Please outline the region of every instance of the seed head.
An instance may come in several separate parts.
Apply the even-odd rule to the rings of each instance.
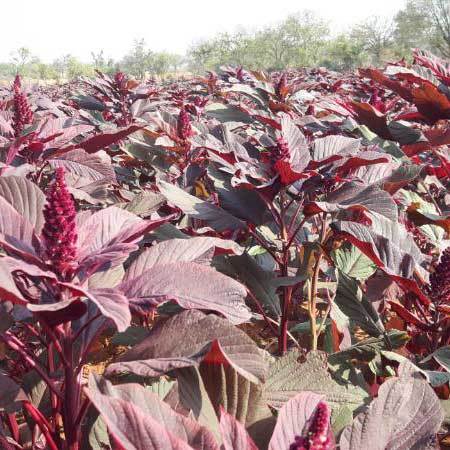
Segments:
[[[180,111],[177,122],[177,133],[179,138],[183,140],[186,140],[193,135],[193,132],[191,124],[190,117],[184,106],[183,106]]]
[[[329,406],[324,402],[319,402],[311,418],[309,423],[304,431],[302,436],[295,436],[295,442],[290,445],[290,450],[333,450],[333,444],[330,438],[330,420],[331,412]]]
[[[64,279],[68,280],[72,277],[75,264],[77,250],[76,213],[74,202],[72,197],[67,188],[64,177],[64,169],[59,167],[56,171],[56,176],[55,181],[51,184],[46,193],[47,203],[44,210],[45,223],[43,229],[43,235],[46,246],[46,256],[52,269]]]
[[[288,85],[287,80],[287,74],[284,72],[281,76],[278,82],[275,87],[275,92],[277,96],[281,99],[284,99],[286,95],[287,85]]]
[[[16,75],[13,86],[14,93],[13,102],[14,106],[13,129],[14,127],[16,138],[20,135],[27,124],[31,124],[33,120],[33,113],[30,108],[26,95],[21,91],[21,83],[20,76]]]
[[[448,247],[441,253],[440,261],[435,270],[430,276],[429,288],[428,289],[431,300],[436,304],[450,304],[450,247]]]

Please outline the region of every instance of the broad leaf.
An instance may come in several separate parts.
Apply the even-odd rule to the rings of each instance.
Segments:
[[[337,289],[336,291],[335,302],[341,311],[351,319],[355,323],[371,335],[377,337],[384,333],[384,326],[378,314],[372,305],[367,299],[359,285],[356,281],[343,273],[339,272]]]
[[[232,416],[222,409],[220,419],[220,425],[223,441],[223,450],[259,450],[248,434],[243,425]]]
[[[370,218],[372,223],[369,227],[356,222],[342,221],[335,224],[336,228],[340,231],[357,247],[365,254],[379,267],[396,281],[412,290],[423,299],[424,296],[418,288],[412,277],[415,270],[422,271],[420,266],[425,260],[424,256],[420,251],[413,238],[406,230],[404,226],[398,222],[394,222],[376,213],[370,213]]]
[[[0,177],[0,195],[8,201],[17,211],[20,214],[34,227],[36,234],[39,234],[44,223],[43,210],[46,200],[45,196],[37,185],[22,177],[10,176]]]
[[[145,416],[153,419],[168,430],[172,434],[179,439],[187,443],[194,449],[214,450],[218,450],[218,446],[213,436],[208,430],[197,423],[192,419],[178,414],[174,411],[155,394],[138,384],[132,383],[113,386],[109,381],[102,379],[95,379],[91,378],[89,385],[89,391],[96,395],[100,394],[122,400],[131,405]],[[100,409],[99,413],[104,413]]]
[[[349,155],[355,155],[359,150],[361,144],[360,140],[339,135],[334,135],[314,140],[312,158],[315,163],[328,164]]]
[[[253,294],[266,310],[277,317],[281,315],[280,299],[276,292],[278,287],[275,282],[276,278],[275,274],[261,268],[254,259],[246,253],[238,256],[220,257],[215,259],[214,264],[220,271],[241,281]]]
[[[311,352],[304,363],[298,363],[299,354],[295,351],[290,351],[285,356],[277,358],[270,368],[269,375],[266,383],[267,399],[268,403],[276,407],[281,407],[284,403],[297,394],[304,391],[311,391],[325,396],[327,402],[334,410],[344,404],[353,410],[362,405],[368,394],[362,388],[348,384],[339,383],[333,379],[328,371],[326,359],[323,354]]]
[[[102,416],[110,432],[121,445],[128,450],[159,450],[162,448],[169,450],[192,450],[192,447],[185,441],[177,437],[168,431],[165,426],[161,424],[151,416],[146,414],[141,409],[130,402],[123,399],[102,394],[100,390],[91,381],[89,389],[85,389],[85,394]]]
[[[345,450],[359,450],[365,448],[376,450],[427,450],[437,449],[436,434],[440,427],[443,419],[443,414],[438,398],[426,381],[417,374],[410,376],[406,375],[399,378],[391,378],[384,382],[379,389],[378,397],[372,402],[367,410],[356,417],[352,425],[343,430],[340,440],[340,449]]]
[[[190,239],[175,239],[164,241],[142,252],[136,260],[131,264],[126,273],[126,280],[134,278],[140,275],[146,271],[156,266],[180,262],[193,262],[202,263],[203,261],[209,262],[213,255],[215,249],[219,249],[227,253],[241,254],[244,249],[233,241],[210,237],[194,237]]]
[[[82,178],[88,182],[94,182],[104,180],[110,182],[115,182],[116,178],[115,173],[108,156],[103,152],[98,152],[94,154],[90,154],[81,149],[76,149],[64,154],[58,158],[49,160],[49,164],[53,167],[64,167],[68,173],[78,178]]]
[[[371,276],[375,272],[376,268],[375,264],[355,246],[351,246],[350,249],[339,248],[338,250],[334,251],[332,256],[336,266],[340,271],[347,275],[360,281],[365,280]]]
[[[167,199],[172,204],[180,208],[183,212],[191,217],[204,220],[213,228],[219,231],[240,229],[245,227],[245,223],[240,220],[221,208],[213,204],[202,200],[189,194],[176,186],[160,180],[158,184],[160,191]]]
[[[177,262],[175,263],[156,265],[147,270],[135,278],[129,278],[118,287],[129,298],[131,303],[135,308],[144,310],[153,308],[162,303],[172,300],[179,304],[183,309],[199,309],[216,311],[224,315],[233,323],[238,324],[248,321],[252,315],[245,304],[245,299],[247,292],[243,285],[210,267],[201,264],[190,262]]]
[[[107,374],[126,372],[134,373],[143,376],[159,376],[172,370],[185,367],[196,366],[202,361],[218,364],[230,365],[235,368],[238,373],[255,383],[265,379],[266,365],[260,350],[245,333],[232,325],[226,320],[213,315],[205,315],[198,311],[186,311],[155,327],[146,339],[119,358],[118,362],[111,364],[107,370]]]
[[[39,241],[34,231],[32,224],[19,213],[4,197],[0,197],[0,245],[7,250],[20,255],[26,260],[36,260],[36,249],[39,249]]]
[[[398,221],[398,215],[397,207],[391,196],[385,191],[381,190],[375,186],[366,187],[357,183],[346,183],[341,187],[325,197],[323,201],[309,203],[305,207],[309,214],[323,212],[336,213],[340,211],[350,210],[359,211],[368,211],[377,213],[393,221]]]

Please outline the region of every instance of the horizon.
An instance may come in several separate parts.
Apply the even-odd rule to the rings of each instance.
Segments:
[[[267,1],[248,0],[244,3],[237,0],[229,0],[226,7],[218,14],[215,6],[205,0],[199,0],[189,3],[178,0],[172,3],[153,5],[143,0],[133,0],[126,5],[132,7],[126,11],[117,9],[113,2],[98,1],[94,3],[80,0],[70,13],[70,24],[80,24],[80,31],[71,28],[68,34],[67,10],[55,9],[55,2],[51,0],[42,0],[38,3],[31,3],[26,0],[18,0],[13,3],[2,4],[5,17],[20,17],[20,33],[17,32],[17,20],[1,24],[0,38],[9,45],[0,49],[0,61],[5,62],[11,61],[13,52],[22,47],[29,49],[31,53],[45,63],[49,63],[64,55],[70,54],[85,63],[92,62],[91,53],[103,50],[106,58],[121,59],[130,49],[136,39],[144,39],[147,47],[155,52],[165,51],[182,55],[195,43],[212,37],[221,32],[233,32],[239,29],[254,30],[280,22],[288,16],[308,9],[329,23],[332,35],[344,32],[351,26],[373,16],[391,18],[405,5],[405,0],[381,0],[377,2],[346,0],[337,3],[331,0],[317,0],[312,8],[306,0],[279,0],[274,8],[265,6],[271,4]],[[36,22],[35,17],[45,17]],[[83,25],[84,20],[91,22]],[[126,12],[127,21],[123,21]],[[158,17],[154,21],[152,15]]]

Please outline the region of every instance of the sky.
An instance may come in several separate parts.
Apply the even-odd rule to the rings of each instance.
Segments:
[[[8,61],[16,48],[27,47],[44,61],[48,62],[64,54],[69,53],[86,62],[90,61],[91,52],[103,49],[106,56],[120,59],[132,46],[134,39],[144,38],[148,48],[157,51],[167,51],[182,54],[195,42],[223,31],[234,31],[241,26],[252,29],[279,22],[290,14],[306,9],[312,10],[329,22],[332,31],[342,31],[372,15],[391,17],[404,5],[405,0],[123,0],[2,0],[0,5],[2,18],[0,29],[0,61]]]

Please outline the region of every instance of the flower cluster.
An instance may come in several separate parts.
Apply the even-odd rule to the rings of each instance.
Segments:
[[[290,450],[331,450],[334,446],[330,438],[330,422],[331,412],[329,406],[324,402],[319,402],[307,428],[307,429],[303,436],[296,436],[294,443],[290,445]]]
[[[116,72],[114,76],[114,81],[117,88],[117,89],[122,90],[126,88],[127,79],[126,75],[122,72]]]
[[[288,89],[287,74],[283,73],[275,87],[275,93],[279,98],[283,100],[285,97],[287,93]]]
[[[30,108],[26,95],[22,92],[21,87],[21,83],[20,76],[16,75],[13,86],[14,94],[13,100],[14,106],[13,128],[14,128],[16,137],[20,136],[20,135],[27,124],[31,124],[33,120],[33,113]]]
[[[75,264],[77,249],[76,212],[73,199],[67,188],[64,177],[64,169],[59,167],[56,171],[56,178],[53,184],[49,188],[46,194],[47,202],[44,212],[45,222],[43,230],[43,234],[46,246],[46,256],[52,269],[63,278],[67,280],[71,278]]]
[[[271,154],[274,171],[279,175],[280,181],[283,185],[287,185],[298,179],[298,174],[294,174],[290,166],[290,150],[288,144],[284,138],[280,136],[277,139],[277,144],[275,148]]]
[[[432,301],[436,304],[442,305],[443,304],[450,304],[450,247],[447,247],[441,255],[440,261],[435,270],[430,276],[429,289],[429,294]]]
[[[186,140],[193,135],[193,131],[192,128],[189,114],[184,107],[182,107],[178,116],[177,125],[177,133],[179,138],[183,140]]]

